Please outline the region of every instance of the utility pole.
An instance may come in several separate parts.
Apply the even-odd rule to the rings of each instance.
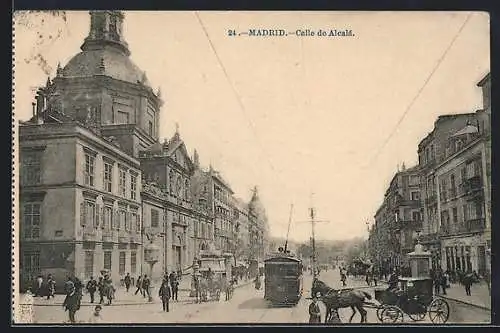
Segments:
[[[312,258],[313,278],[316,278],[318,274],[317,265],[316,245],[315,238],[315,224],[318,223],[328,223],[331,221],[325,220],[316,220],[315,217],[315,209],[312,205],[312,193],[311,195],[311,206],[309,209],[310,216],[310,220],[308,221],[299,221],[296,223],[311,223],[312,232],[311,236]]]
[[[317,272],[317,264],[316,260],[317,260],[316,256],[315,237],[315,228],[314,209],[312,206],[310,209],[310,213],[312,232],[312,258],[313,274],[313,278],[316,278],[318,273]]]

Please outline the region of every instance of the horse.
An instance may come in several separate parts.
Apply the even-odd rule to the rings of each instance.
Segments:
[[[362,290],[346,289],[336,290],[328,286],[323,282],[318,279],[314,279],[312,287],[312,295],[316,295],[319,291],[321,295],[321,301],[326,305],[326,310],[325,323],[327,323],[333,311],[336,311],[340,308],[352,307],[351,308],[353,312],[349,319],[349,323],[351,322],[356,313],[356,309],[360,312],[361,318],[361,323],[367,322],[367,312],[363,307],[366,299],[371,300],[372,296],[368,293]]]

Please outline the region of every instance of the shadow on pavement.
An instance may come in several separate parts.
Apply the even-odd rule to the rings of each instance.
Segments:
[[[238,305],[238,309],[265,309],[270,308],[269,304],[262,298],[253,298],[243,302]]]

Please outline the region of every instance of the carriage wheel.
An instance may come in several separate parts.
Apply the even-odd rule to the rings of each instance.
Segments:
[[[408,316],[414,321],[420,321],[424,319],[426,315],[426,312],[420,312],[422,313],[418,313],[408,314]]]
[[[382,318],[381,316],[382,312],[385,307],[385,305],[380,305],[382,306],[377,307],[376,312],[377,317],[380,322],[382,322]]]
[[[443,324],[447,322],[449,318],[449,307],[448,303],[444,300],[440,298],[435,298],[431,303],[428,308],[428,311],[430,319],[432,323],[438,324],[442,323]]]
[[[403,320],[403,312],[399,307],[395,306],[387,306],[382,309],[380,316],[381,318],[381,322],[386,323],[391,323],[402,322]]]

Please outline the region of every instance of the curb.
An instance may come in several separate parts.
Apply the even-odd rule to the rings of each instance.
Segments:
[[[491,308],[483,305],[479,305],[474,303],[461,300],[456,298],[450,297],[443,295],[438,295],[436,296],[447,300],[452,301],[463,304],[475,307],[483,310],[490,311],[491,311]]]
[[[102,304],[100,305],[104,307],[115,306],[124,306],[143,305],[154,304],[158,304],[162,303],[158,300],[158,303],[154,300],[153,302],[131,302],[117,303],[113,303],[109,305]],[[41,307],[54,306],[62,307],[62,303],[58,303],[46,304],[40,303],[42,304],[32,304],[33,307]],[[82,306],[80,307],[90,307],[98,305],[98,303],[84,303],[80,305]],[[187,301],[182,301],[176,302],[174,303],[181,304],[197,304],[189,300],[185,300]],[[238,284],[235,288],[235,289],[243,287],[251,284],[253,282],[245,282],[247,283]],[[183,291],[186,292],[191,290],[189,289],[179,289],[179,291]],[[20,305],[29,305],[24,303],[20,303]]]

